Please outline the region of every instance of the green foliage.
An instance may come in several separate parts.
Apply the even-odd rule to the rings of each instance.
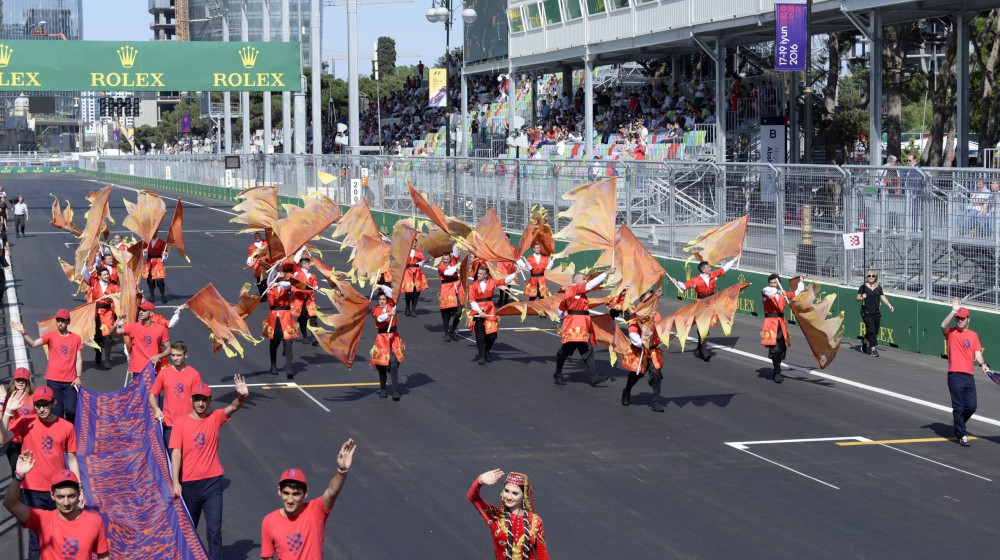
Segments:
[[[397,57],[396,44],[395,40],[390,37],[384,36],[380,36],[377,40],[377,50],[380,79],[384,79],[389,75],[393,73],[396,67]]]

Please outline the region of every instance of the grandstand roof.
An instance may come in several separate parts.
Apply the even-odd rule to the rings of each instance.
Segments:
[[[553,71],[582,67],[582,57],[589,51],[596,66],[690,53],[701,49],[693,38],[713,42],[722,35],[727,46],[732,46],[774,41],[774,10],[765,13],[713,21],[656,32],[635,34],[609,40],[595,41],[592,33],[590,44],[576,44],[563,48],[551,45],[559,42],[547,39],[548,27],[526,33],[515,33],[510,35],[511,52],[517,52],[517,46],[523,48],[527,41],[537,44],[539,50],[523,56],[516,55],[509,58],[517,70]],[[866,13],[877,8],[881,11],[884,25],[918,19],[962,13],[974,13],[997,7],[997,0],[813,0],[812,33],[818,35],[856,28],[844,12],[851,12],[864,18]],[[507,70],[508,60],[466,65],[466,74],[486,73]],[[647,9],[686,9],[675,4],[654,6],[636,5],[628,9],[636,11]],[[591,26],[598,21],[598,16],[591,16]],[[511,0],[510,6],[519,5],[518,0]]]

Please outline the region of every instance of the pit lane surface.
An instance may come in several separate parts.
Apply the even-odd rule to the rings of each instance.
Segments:
[[[223,531],[227,559],[259,558],[261,518],[278,507],[276,476],[292,465],[307,472],[315,498],[336,470],[336,452],[347,436],[359,443],[354,466],[327,527],[327,558],[489,558],[489,533],[465,495],[476,475],[496,467],[528,473],[535,487],[537,510],[544,520],[549,549],[555,558],[926,558],[957,554],[981,558],[996,557],[1000,532],[993,521],[1000,471],[1000,389],[979,374],[979,416],[969,424],[977,438],[968,450],[942,438],[952,436],[944,360],[888,349],[877,360],[860,354],[845,342],[834,364],[820,375],[797,327],[787,361],[804,367],[786,372],[786,383],[775,385],[758,339],[761,318],[739,315],[730,338],[713,331],[714,359],[706,364],[672,342],[664,370],[665,414],[651,413],[645,380],[634,388],[631,408],[619,405],[625,372],[610,366],[606,350],[596,353],[601,371],[621,377],[602,387],[590,388],[578,359],[567,362],[568,387],[553,385],[554,354],[559,344],[554,324],[543,318],[504,318],[493,365],[477,366],[473,341],[443,342],[436,302],[436,274],[428,273],[430,284],[415,318],[400,316],[400,333],[408,348],[400,370],[402,401],[377,398],[376,375],[366,362],[374,331],[368,325],[352,371],[314,347],[295,343],[296,387],[251,387],[252,397],[222,430],[220,455],[228,480]],[[88,178],[6,178],[8,196],[24,195],[31,210],[27,239],[10,239],[19,310],[30,332],[57,308],[78,305],[55,257],[71,261],[75,238],[48,225],[51,193],[71,201],[81,226],[86,193],[104,184]],[[157,308],[165,316],[210,281],[231,301],[250,276],[243,268],[250,236],[237,236],[227,203],[183,195],[189,264],[175,254],[166,262],[168,303]],[[286,383],[287,379],[268,374],[267,344],[247,347],[243,360],[211,353],[207,330],[186,312],[170,336],[190,343],[190,362],[211,385],[230,385],[233,373],[243,373],[251,384]],[[84,350],[86,387],[111,391],[122,385],[126,363],[118,343],[111,373],[93,369],[93,351]],[[135,200],[133,191],[117,187],[112,196],[113,232],[122,232],[123,196]],[[346,271],[346,255],[335,243],[320,242],[326,262]],[[225,406],[236,395],[229,387],[215,387],[213,407]],[[44,370],[45,355],[39,349],[29,353],[35,373]],[[266,312],[263,306],[247,321],[256,336]],[[14,368],[10,349],[0,377],[5,384]],[[498,502],[499,486],[484,489],[486,501]],[[671,298],[660,309],[667,313],[683,304]],[[164,190],[169,217],[176,194]],[[991,334],[979,333],[989,349]],[[746,292],[757,300],[758,285]],[[320,307],[333,309],[321,295]]]

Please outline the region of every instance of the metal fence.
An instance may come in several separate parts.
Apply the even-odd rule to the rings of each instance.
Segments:
[[[1000,200],[1000,172],[981,169],[776,165],[749,163],[718,164],[698,162],[574,161],[370,156],[239,156],[240,169],[226,170],[221,155],[84,158],[80,166],[90,170],[243,189],[260,184],[277,184],[280,194],[298,196],[319,190],[343,204],[351,204],[351,179],[369,179],[363,192],[373,209],[408,214],[414,210],[405,186],[408,181],[448,213],[474,224],[492,207],[510,232],[522,231],[533,207],[545,207],[553,218],[569,207],[560,195],[582,183],[605,177],[619,178],[617,222],[628,224],[654,254],[685,259],[684,246],[705,229],[748,214],[750,218],[741,268],[784,274],[804,273],[823,281],[849,285],[861,284],[865,269],[875,268],[886,290],[922,298],[942,300],[957,296],[982,305],[1000,307],[1000,226],[996,210]],[[865,232],[864,250],[845,250],[843,233]]]

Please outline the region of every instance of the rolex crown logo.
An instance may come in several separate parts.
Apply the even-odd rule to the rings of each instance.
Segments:
[[[6,68],[10,61],[13,49],[5,45],[0,44],[0,68]]]
[[[247,69],[251,69],[255,66],[257,58],[261,52],[257,49],[250,46],[245,46],[238,51],[243,66]]]
[[[132,68],[135,62],[138,52],[134,47],[129,46],[125,46],[121,47],[116,51],[123,67],[126,69]]]

